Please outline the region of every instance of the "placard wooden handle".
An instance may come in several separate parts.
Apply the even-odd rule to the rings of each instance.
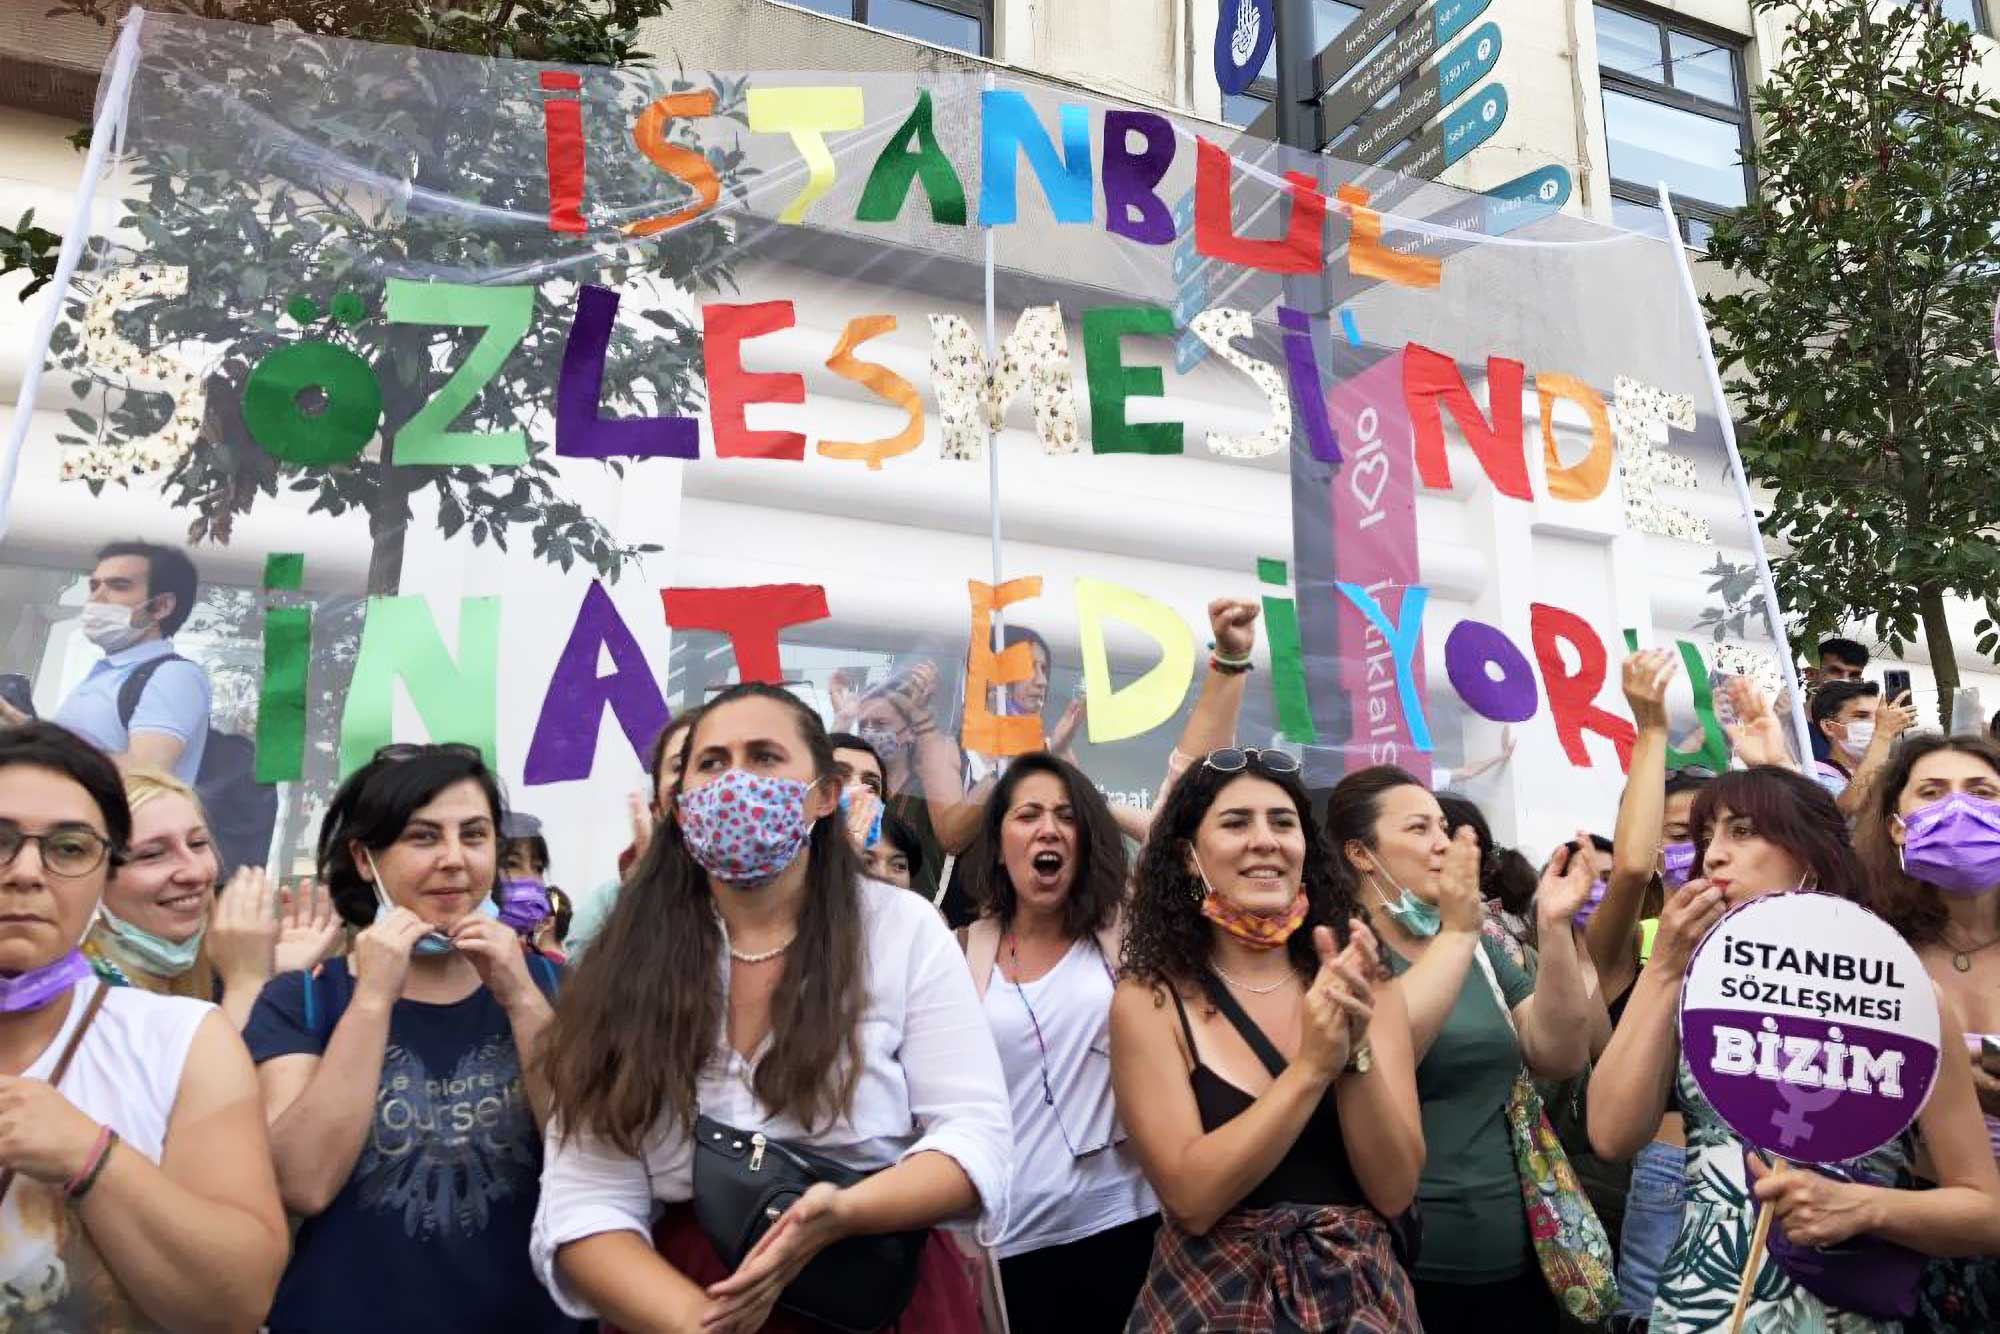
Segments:
[[[1766,1249],[1768,1236],[1774,1213],[1773,1205],[1767,1204],[1759,1209],[1757,1222],[1745,1261],[1727,1334],[1739,1334]],[[1771,1165],[1770,1178],[1775,1180],[1788,1169],[1784,1159],[1780,1158]]]

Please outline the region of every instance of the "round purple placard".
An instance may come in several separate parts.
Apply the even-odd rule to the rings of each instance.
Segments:
[[[1764,896],[1730,912],[1702,939],[1689,964],[1681,996],[1680,1038],[1695,1081],[1722,1119],[1747,1143],[1795,1162],[1825,1164],[1861,1157],[1892,1141],[1916,1119],[1932,1090],[1939,1062],[1939,1008],[1933,986],[1914,950],[1882,918],[1847,900],[1819,892]]]

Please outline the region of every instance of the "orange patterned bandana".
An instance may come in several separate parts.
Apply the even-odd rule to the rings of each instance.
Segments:
[[[1201,912],[1208,920],[1251,947],[1268,950],[1282,947],[1304,922],[1308,912],[1308,899],[1302,888],[1283,915],[1269,915],[1250,912],[1237,907],[1220,897],[1210,889],[1201,899]]]

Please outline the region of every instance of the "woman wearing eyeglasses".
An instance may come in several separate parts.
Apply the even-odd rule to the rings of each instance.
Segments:
[[[941,1223],[982,1218],[986,1239],[1006,1220],[1010,1122],[999,1061],[957,946],[932,907],[914,894],[866,879],[838,808],[839,784],[833,750],[817,714],[782,688],[747,682],[709,701],[691,730],[671,819],[661,823],[566,993],[547,1047],[555,1110],[531,1264],[567,1309],[633,1331],[816,1331],[828,1325],[949,1332],[978,1328],[972,1286]]]
[[[539,1189],[543,1090],[531,1057],[550,1015],[557,974],[490,912],[504,807],[497,781],[474,747],[455,745],[386,747],[341,785],[319,834],[319,869],[341,916],[358,930],[350,955],[314,973],[287,973],[266,986],[244,1035],[258,1066],[280,1186],[289,1210],[304,1219],[267,1325],[271,1333],[468,1330],[512,1334],[573,1330],[523,1263]]]
[[[1105,800],[1085,774],[1045,752],[1016,758],[988,798],[980,826],[961,862],[967,886],[982,915],[960,934],[1008,1082],[1014,1124],[1013,1181],[1007,1230],[995,1244],[1009,1324],[1024,1331],[1062,1328],[1081,1332],[1122,1329],[1146,1273],[1159,1207],[1117,1121],[1110,1079],[1108,1020],[1120,947],[1119,922],[1127,869],[1123,841]]]
[[[1377,942],[1334,874],[1329,848],[1314,826],[1296,760],[1280,752],[1216,750],[1184,773],[1158,813],[1141,857],[1111,1021],[1112,1071],[1119,1115],[1166,1213],[1130,1331],[1193,1333],[1213,1329],[1416,1331],[1416,1302],[1384,1221],[1408,1209],[1425,1155],[1405,1012],[1397,988],[1381,984]]]
[[[112,985],[96,977],[78,949],[131,834],[131,817],[118,772],[107,758],[60,726],[33,722],[0,731],[0,1329],[134,1332],[255,1328],[266,1313],[286,1257],[285,1222],[272,1174],[254,1071],[233,1028],[209,1003]]]
[[[1406,1003],[1428,1156],[1418,1194],[1423,1221],[1422,1245],[1413,1277],[1424,1326],[1432,1330],[1554,1331],[1558,1308],[1535,1263],[1506,1117],[1509,1098],[1522,1067],[1538,1078],[1565,1079],[1580,1072],[1588,1059],[1590,1037],[1603,1023],[1602,1007],[1589,994],[1571,919],[1587,897],[1592,877],[1587,860],[1557,852],[1535,893],[1541,967],[1533,982],[1496,944],[1483,940],[1476,837],[1468,827],[1449,838],[1443,812],[1430,790],[1400,768],[1379,765],[1349,774],[1336,787],[1327,804],[1326,831],[1338,853],[1332,879],[1349,901],[1358,901],[1384,947],[1397,992]]]
[[[124,773],[124,786],[134,822],[129,850],[107,885],[98,920],[82,948],[95,967],[113,980],[159,993],[215,1001],[239,1031],[245,1026],[264,984],[275,974],[313,967],[342,942],[339,922],[323,889],[309,883],[286,895],[258,868],[242,867],[218,895],[219,861],[197,793],[178,779],[140,769]]]

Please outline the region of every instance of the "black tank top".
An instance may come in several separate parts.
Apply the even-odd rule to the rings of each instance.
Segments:
[[[1272,1171],[1238,1203],[1237,1208],[1256,1209],[1282,1204],[1312,1205],[1364,1205],[1368,1203],[1351,1169],[1341,1132],[1335,1089],[1329,1086],[1302,1131]],[[1252,1106],[1256,1099],[1199,1061],[1192,1029],[1178,991],[1170,988],[1194,1064],[1190,1077],[1204,1131],[1214,1131]],[[1201,980],[1207,998],[1237,1031],[1275,1079],[1288,1063],[1235,999],[1211,977]]]

